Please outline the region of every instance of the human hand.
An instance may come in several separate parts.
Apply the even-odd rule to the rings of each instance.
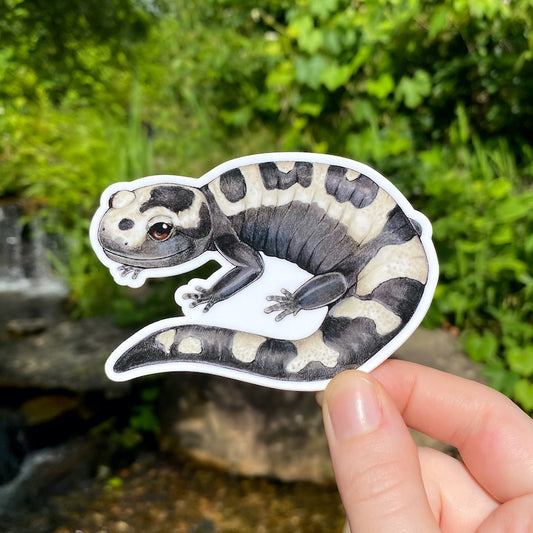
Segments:
[[[324,393],[316,396],[323,407],[324,422],[337,483],[352,533],[448,532],[519,533],[533,532],[533,420],[503,395],[483,385],[429,368],[404,361],[388,360],[369,375],[358,371],[346,371],[334,378]],[[464,463],[440,452],[425,448],[417,448],[407,428],[412,428],[458,448]]]

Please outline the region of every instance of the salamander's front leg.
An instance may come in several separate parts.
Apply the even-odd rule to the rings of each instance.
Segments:
[[[118,270],[121,274],[122,277],[126,277],[131,274],[132,279],[135,280],[143,269],[138,267],[126,265],[121,265],[118,269]]]
[[[310,310],[322,307],[334,302],[340,298],[346,291],[348,287],[345,279],[342,274],[335,272],[319,275],[312,278],[302,285],[293,293],[291,293],[285,289],[281,290],[282,296],[275,295],[266,297],[268,301],[275,301],[277,303],[264,309],[266,313],[281,311],[276,317],[276,321],[280,321],[290,314],[296,315],[302,309]]]
[[[264,263],[259,253],[244,243],[238,240],[236,236],[226,234],[215,240],[215,245],[220,253],[235,266],[209,289],[205,289],[201,287],[195,287],[196,293],[185,293],[182,298],[193,300],[189,306],[194,307],[205,304],[204,311],[205,313],[215,304],[228,298],[254,281],[261,275],[264,269]]]
[[[189,307],[193,308],[199,305],[205,304],[203,311],[206,312],[216,303],[221,300],[213,296],[212,290],[208,289],[199,286],[195,286],[195,293],[185,293],[183,296],[184,299],[191,299],[192,301],[189,306]]]

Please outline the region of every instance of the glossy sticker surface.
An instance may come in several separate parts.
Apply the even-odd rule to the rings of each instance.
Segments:
[[[393,353],[419,325],[431,302],[438,278],[438,265],[427,217],[414,210],[397,188],[369,166],[347,159],[328,155],[303,153],[272,153],[245,157],[224,163],[198,179],[175,176],[153,176],[110,186],[102,195],[101,204],[92,221],[90,234],[93,248],[118,283],[138,288],[149,278],[172,276],[191,271],[210,260],[218,261],[221,268],[207,280],[194,280],[176,290],[176,300],[185,315],[146,326],[119,346],[105,363],[108,377],[119,382],[148,374],[170,371],[196,371],[220,375],[274,388],[298,390],[322,390],[333,376],[346,368],[372,369]]]

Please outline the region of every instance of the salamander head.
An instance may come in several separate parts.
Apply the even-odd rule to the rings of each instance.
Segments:
[[[134,190],[123,190],[116,193],[109,199],[109,208],[101,219],[98,230],[98,240],[105,254],[111,259],[123,265],[141,268],[151,268],[175,266],[198,256],[206,250],[210,243],[212,228],[210,213],[206,199],[202,192],[196,188],[169,184],[142,187]]]

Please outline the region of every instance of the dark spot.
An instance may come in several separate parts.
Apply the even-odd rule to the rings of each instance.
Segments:
[[[291,172],[296,173],[298,183],[303,187],[306,188],[310,186],[312,182],[313,174],[313,164],[308,162],[296,162],[294,168]]]
[[[387,222],[381,234],[376,240],[381,240],[385,244],[400,244],[411,240],[417,233],[416,229],[411,220],[407,218],[404,213],[397,204],[387,215]]]
[[[205,203],[203,203],[200,209],[199,214],[199,218],[198,223],[195,227],[185,228],[180,228],[181,233],[189,237],[196,239],[206,237],[210,232],[212,228],[211,218],[210,214],[209,209]]]
[[[278,188],[282,188],[280,182],[279,177],[280,171],[274,162],[270,162],[259,164],[260,174],[264,185],[267,190],[272,190]],[[297,181],[294,179],[286,179],[284,185],[285,183],[287,189],[288,188]]]
[[[243,199],[247,191],[245,179],[240,169],[236,168],[225,173],[220,176],[220,189],[228,201],[235,203]]]
[[[419,222],[413,219],[409,219],[410,221],[410,222],[419,236],[422,234],[422,227]]]
[[[264,185],[267,190],[279,189],[284,190],[289,188],[293,185],[297,183],[303,187],[307,187],[311,184],[313,175],[313,164],[308,162],[300,162],[295,163],[293,169],[286,173],[280,170],[276,164],[272,162],[268,162],[259,164],[260,174]]]
[[[406,278],[396,278],[385,281],[375,288],[369,298],[374,301],[381,303],[401,318],[403,322],[407,322],[414,313],[423,295],[425,285],[417,280],[404,277]]]
[[[324,343],[340,353],[339,364],[344,361],[354,364],[361,365],[371,357],[388,342],[393,335],[386,336],[382,336],[377,333],[374,320],[364,317],[358,317],[354,319],[343,317],[334,317],[327,315],[320,329],[322,330]]]
[[[189,208],[192,204],[194,200],[194,195],[193,191],[185,187],[169,185],[164,185],[155,187],[152,189],[150,199],[140,206],[140,212],[142,213],[153,207],[165,207],[174,212],[177,213]]]
[[[330,165],[328,169],[326,175],[325,181],[325,185],[327,193],[333,196],[340,202],[344,202],[348,201],[353,191],[353,190],[348,193],[342,194],[342,191],[339,192],[339,188],[342,183],[346,181],[345,176],[348,169],[334,165]]]
[[[285,368],[285,364],[298,355],[296,347],[292,342],[278,339],[268,339],[259,346],[254,362],[254,366],[256,366],[257,370],[263,373],[271,373],[275,375],[282,375],[286,374]]]
[[[350,201],[355,207],[360,208],[366,207],[372,203],[376,197],[379,191],[379,186],[372,180],[366,176],[362,175],[353,182],[356,187]]]
[[[128,218],[124,218],[119,222],[118,226],[121,231],[126,231],[131,229],[134,227],[135,223],[134,221]]]
[[[356,208],[362,208],[366,207],[372,203],[377,195],[379,188],[375,182],[366,176],[362,175],[355,180],[351,181],[346,178],[347,168],[332,165],[328,169],[326,176],[325,185],[327,193],[335,197],[336,200],[342,203],[349,202]]]

